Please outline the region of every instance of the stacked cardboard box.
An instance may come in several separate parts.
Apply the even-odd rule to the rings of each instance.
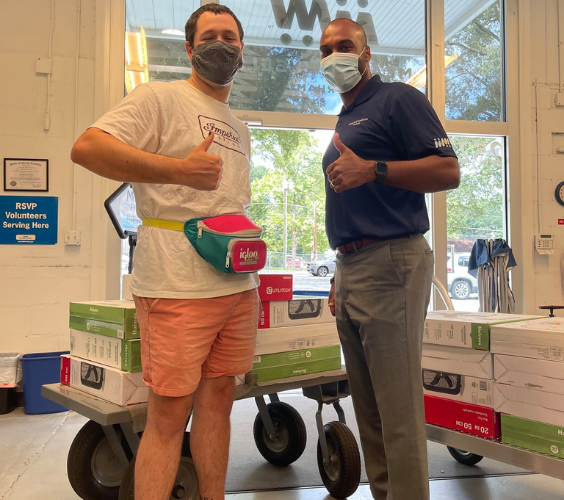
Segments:
[[[429,423],[496,440],[500,435],[500,418],[494,407],[494,374],[493,359],[490,349],[490,339],[492,328],[499,324],[528,321],[539,316],[516,315],[493,313],[481,313],[450,311],[437,311],[428,313],[425,325],[422,362],[426,420]]]
[[[548,317],[522,323],[495,326],[492,330],[492,352],[494,352],[494,399],[496,411],[501,412],[501,442],[564,459],[564,322],[562,318]]]
[[[81,302],[72,302],[69,309],[70,343],[70,355],[61,357],[61,382],[82,391],[119,405],[128,405],[147,401],[148,389],[143,382],[141,370],[141,360],[139,332],[134,303],[128,300],[115,300],[113,301]]]
[[[339,369],[341,368],[341,350],[334,317],[330,313],[327,297],[315,296],[293,296],[293,275],[260,274],[259,296],[262,303],[262,315],[260,319],[255,352],[255,359],[251,373],[259,383],[274,380]]]

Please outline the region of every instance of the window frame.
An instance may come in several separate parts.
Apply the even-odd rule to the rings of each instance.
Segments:
[[[530,101],[529,89],[524,89],[519,77],[519,54],[524,51],[523,40],[520,34],[522,20],[519,15],[519,0],[502,0],[503,49],[502,66],[504,84],[502,94],[505,104],[502,122],[488,122],[445,120],[444,15],[444,0],[426,0],[425,11],[427,62],[427,95],[445,128],[447,134],[504,136],[507,144],[505,169],[506,189],[507,239],[516,255],[523,255],[522,232],[521,222],[523,218],[518,203],[510,204],[509,200],[519,200],[521,196],[520,159],[525,147],[519,144],[520,124],[522,119],[518,106]],[[97,32],[95,86],[95,117],[100,116],[118,102],[123,96],[124,81],[123,60],[123,49],[125,42],[125,0],[96,0],[96,28]],[[332,115],[244,110],[233,110],[233,114],[243,121],[265,127],[333,130],[338,118]],[[441,282],[447,283],[447,271],[446,192],[432,194],[429,209],[432,225],[430,237],[435,255],[435,272]],[[120,239],[107,237],[105,290],[107,296],[119,296],[119,259],[112,256],[120,254]],[[522,311],[525,304],[534,299],[534,291],[525,292],[524,281],[534,277],[533,270],[526,271],[522,265],[512,270],[512,285],[516,297],[521,298],[516,305],[516,311]],[[97,188],[103,200],[115,189],[116,183],[102,181]],[[201,5],[221,2],[214,0],[201,0]],[[436,307],[441,308],[441,302],[437,295]]]

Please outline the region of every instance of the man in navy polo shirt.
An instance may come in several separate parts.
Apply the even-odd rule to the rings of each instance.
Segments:
[[[433,267],[433,255],[423,235],[430,229],[424,194],[457,188],[460,176],[458,162],[445,131],[426,97],[416,89],[403,83],[383,83],[378,75],[372,77],[369,65],[371,55],[363,28],[350,19],[336,19],[324,29],[320,44],[322,73],[330,86],[340,94],[344,105],[339,115],[334,137],[323,158],[323,168],[326,175],[326,229],[330,245],[337,253],[337,266],[328,301],[336,318],[346,364],[368,477],[373,497],[380,500],[429,500],[425,422],[421,376],[421,355],[423,327],[430,296]]]

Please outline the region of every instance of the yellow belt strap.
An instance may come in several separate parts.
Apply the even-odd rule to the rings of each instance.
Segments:
[[[182,222],[171,221],[159,219],[147,218],[143,218],[142,221],[144,226],[149,226],[166,229],[179,231],[184,232],[184,223]]]

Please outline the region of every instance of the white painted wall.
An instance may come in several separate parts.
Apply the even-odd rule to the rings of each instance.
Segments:
[[[559,54],[558,29],[560,24],[560,40],[564,43],[564,0],[530,1],[530,48],[529,75],[522,75],[525,82],[527,77],[530,85],[530,128],[525,133],[524,137],[530,137],[530,154],[522,158],[524,178],[532,181],[527,194],[532,197],[531,223],[529,228],[529,236],[538,233],[554,233],[555,254],[550,256],[540,255],[533,250],[531,261],[523,263],[535,271],[533,277],[526,285],[534,290],[534,303],[529,305],[530,312],[534,312],[539,305],[552,304],[564,304],[564,285],[563,281],[564,261],[564,225],[558,223],[558,219],[564,219],[564,207],[556,203],[554,192],[558,183],[564,180],[564,106],[556,106],[555,100],[558,92],[564,92],[564,46],[560,45],[561,49]],[[533,246],[533,237],[523,243]],[[555,313],[559,316],[564,316],[564,311]],[[562,149],[562,153],[558,154],[556,148]],[[530,205],[523,199],[523,206]]]
[[[35,74],[35,60],[48,55],[51,11],[50,0],[2,1],[0,20],[0,159],[7,157],[50,158],[50,195],[59,197],[59,243],[54,246],[0,246],[0,352],[16,351],[22,353],[68,349],[68,301],[116,298],[118,281],[106,278],[118,273],[117,239],[102,206],[102,201],[117,186],[72,165],[68,155],[75,138],[107,108],[120,90],[120,81],[111,74],[122,53],[120,48],[110,53],[111,23],[121,23],[121,3],[109,0],[81,0],[81,12],[77,110],[75,106],[75,71],[77,44],[77,0],[55,0],[55,19],[53,35],[52,125],[48,133],[43,130],[47,93],[46,76]],[[555,154],[555,145],[562,146],[564,130],[564,108],[555,109],[554,96],[558,88],[558,27],[557,4],[563,0],[513,0],[511,4],[519,18],[519,109],[509,113],[519,121],[517,139],[521,144],[510,160],[519,166],[521,199],[512,199],[520,208],[512,211],[511,224],[517,225],[522,255],[516,255],[523,276],[522,285],[516,287],[518,303],[523,311],[534,312],[541,303],[564,303],[562,276],[564,264],[564,227],[557,224],[557,218],[564,218],[564,208],[554,202],[554,187],[564,176],[564,156]],[[555,233],[556,255],[548,257],[537,255],[533,249],[533,234],[538,231]],[[64,246],[63,234],[73,227],[82,233],[81,247]],[[536,175],[540,178],[540,225],[538,229]],[[538,155],[536,137],[537,99],[539,132]],[[561,4],[560,23],[564,12]],[[116,272],[106,272],[109,266]]]
[[[102,181],[83,169],[73,165],[69,158],[70,150],[76,136],[94,120],[94,77],[96,42],[96,0],[81,0],[80,47],[78,81],[78,110],[75,106],[78,2],[74,0],[56,0],[55,7],[52,53],[53,65],[51,93],[51,126],[49,131],[43,130],[47,99],[47,76],[35,74],[36,60],[48,56],[51,21],[51,2],[47,0],[20,0],[16,2],[2,2],[0,18],[0,161],[7,157],[49,159],[50,181],[48,193],[0,193],[8,195],[38,195],[57,196],[59,201],[58,245],[0,245],[0,352],[44,352],[68,349],[68,303],[72,300],[85,300],[103,298],[105,294],[106,247],[105,230],[107,223],[100,201]],[[81,232],[82,244],[76,247],[64,245],[64,231],[73,227]],[[75,188],[77,193],[75,212],[73,206]]]

